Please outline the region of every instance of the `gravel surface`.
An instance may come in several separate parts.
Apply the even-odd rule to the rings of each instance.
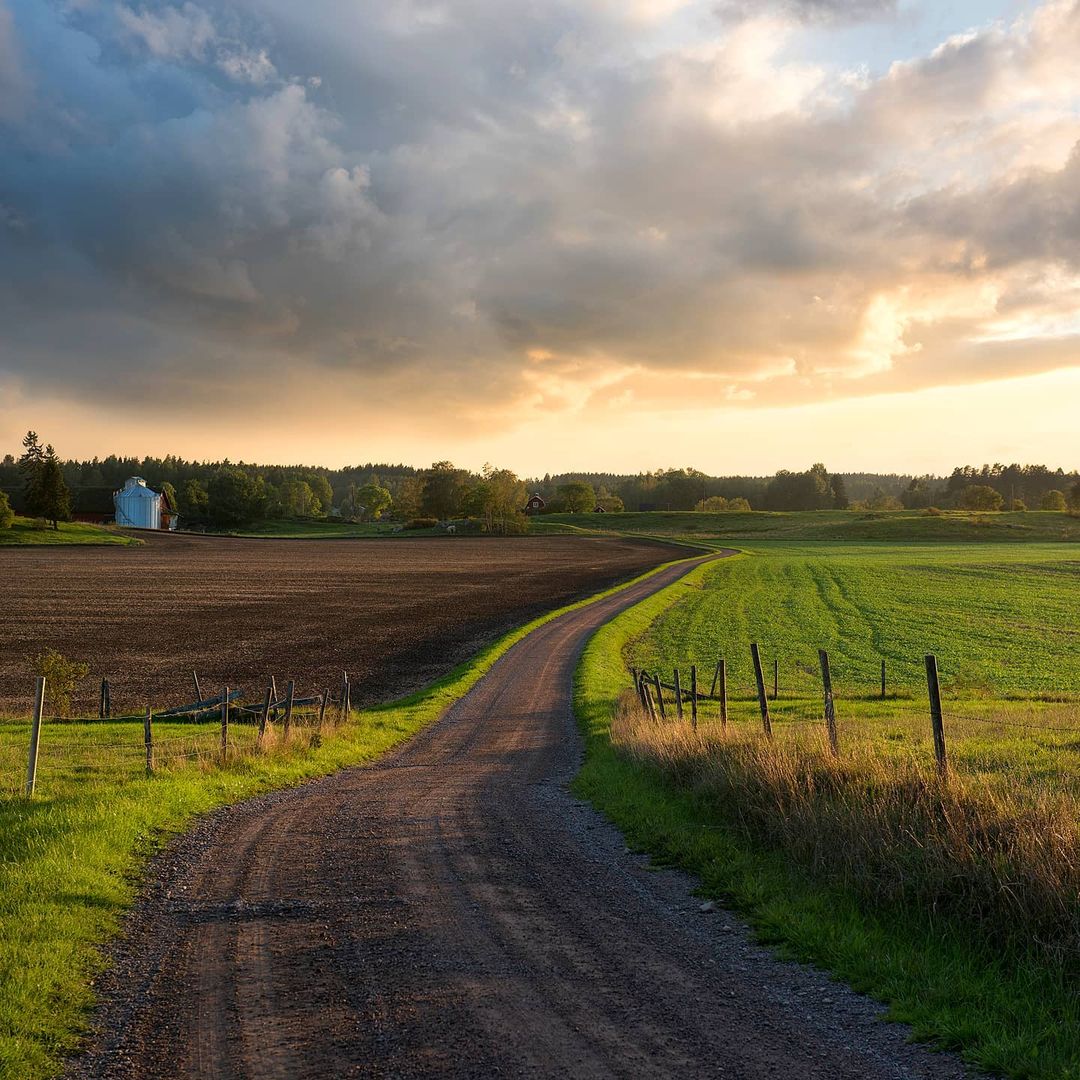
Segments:
[[[70,1077],[335,1077],[652,1076],[861,1080],[964,1077],[957,1059],[909,1044],[903,1028],[880,1021],[882,1009],[807,967],[777,960],[723,909],[702,911],[690,878],[670,871],[651,872],[646,859],[627,851],[618,832],[567,793],[582,752],[571,712],[570,685],[575,662],[591,631],[622,608],[685,572],[673,567],[645,583],[547,624],[512,649],[440,722],[382,761],[216,812],[164,851],[99,989],[103,1002],[88,1052],[71,1063]]]
[[[353,677],[353,701],[361,705],[393,698],[430,683],[504,631],[540,613],[632,577],[664,561],[685,556],[687,549],[631,540],[561,537],[340,540],[255,540],[150,533],[143,547],[0,548],[0,709],[24,716],[32,707],[32,658],[48,646],[91,667],[75,711],[96,711],[99,679],[109,676],[114,714],[143,709],[149,700],[158,709],[194,700],[191,670],[197,670],[207,694],[229,684],[261,699],[269,675],[296,680],[301,696],[339,685],[343,669]]]

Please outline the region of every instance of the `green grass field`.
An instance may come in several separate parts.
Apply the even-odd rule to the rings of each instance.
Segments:
[[[880,661],[886,660],[889,689],[925,697],[924,654],[937,653],[943,686],[952,698],[1080,697],[1080,549],[1065,544],[873,545],[760,542],[745,547],[746,555],[714,564],[701,583],[663,616],[638,648],[639,666],[695,662],[708,668],[723,654],[735,683],[752,682],[748,644],[757,641],[767,662],[780,658],[782,685],[803,691],[820,687],[817,649],[829,650],[834,677],[843,692],[870,695],[878,686]]]
[[[142,541],[111,528],[76,522],[61,523],[58,530],[27,518],[16,517],[14,524],[9,529],[0,529],[0,546],[83,545],[138,545]]]
[[[933,517],[921,511],[874,512],[854,511],[829,511],[780,513],[756,511],[727,513],[669,512],[542,515],[533,519],[533,530],[557,529],[640,534],[693,541],[708,546],[720,546],[725,541],[749,541],[765,539],[815,541],[951,542],[958,543],[997,541],[1060,542],[1080,541],[1080,517],[1058,512],[1013,512],[979,513],[949,511]]]
[[[576,786],[625,831],[632,845],[701,876],[705,893],[741,909],[768,941],[880,998],[923,1039],[963,1051],[970,1062],[1017,1077],[1074,1080],[1080,1076],[1080,1004],[1074,991],[1080,940],[1080,566],[1075,547],[1059,544],[828,544],[760,541],[741,556],[702,569],[602,628],[583,654],[575,705],[587,736],[587,760]],[[703,702],[697,731],[675,719],[670,693],[667,720],[653,726],[629,705],[629,665],[663,671],[697,662],[708,691],[714,661],[727,657],[732,695],[729,725],[722,730],[716,702]],[[940,656],[951,775],[944,785],[935,777],[922,656],[928,650]],[[763,738],[747,645],[761,643],[770,691],[773,656],[781,658],[780,697],[770,702],[775,738]],[[816,649],[829,648],[838,690],[840,759],[827,752]],[[881,657],[888,662],[889,697],[878,699]]]

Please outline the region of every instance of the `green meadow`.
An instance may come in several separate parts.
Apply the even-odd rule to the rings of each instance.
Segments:
[[[1080,934],[1080,550],[1071,544],[892,544],[755,541],[739,556],[706,566],[610,622],[589,642],[579,670],[575,700],[588,751],[576,788],[622,828],[632,846],[699,876],[703,892],[742,911],[765,940],[789,955],[815,963],[889,1005],[891,1017],[911,1023],[918,1038],[959,1051],[973,1064],[1015,1077],[1066,1080],[1080,1078],[1080,1005],[1075,992]],[[667,683],[696,664],[706,694],[720,656],[727,662],[730,701],[726,727],[716,700],[701,701],[696,729],[687,706],[681,721],[666,690],[666,719],[651,721],[629,688],[631,666],[659,673]],[[949,769],[944,779],[935,770],[923,656],[929,651],[939,656]],[[839,756],[831,754],[825,734],[818,648],[828,649],[837,693]],[[752,640],[762,648],[773,736],[763,732],[749,651]],[[887,696],[880,695],[880,660],[886,661]],[[779,693],[773,698],[773,660],[779,660]]]
[[[1003,541],[1052,542],[1080,541],[1080,515],[1047,511],[1023,512],[989,512],[943,511],[931,515],[925,511],[865,511],[848,510],[801,512],[637,512],[598,514],[547,514],[532,519],[532,529],[580,530],[591,532],[616,532],[695,541],[706,546],[719,546],[725,541],[786,540],[823,541],[947,542],[962,543]]]
[[[77,522],[61,522],[58,529],[53,529],[51,525],[25,518],[16,517],[12,526],[6,529],[0,529],[0,546],[106,545],[138,545],[142,541],[111,528]]]

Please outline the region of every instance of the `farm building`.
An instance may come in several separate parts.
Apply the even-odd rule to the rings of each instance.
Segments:
[[[115,492],[113,497],[116,524],[127,527],[156,530],[171,530],[176,528],[176,517],[175,510],[165,496],[150,489],[142,477],[130,477],[120,491]]]
[[[546,502],[539,493],[534,493],[529,499],[524,509],[526,514],[532,515],[542,513],[546,506]]]

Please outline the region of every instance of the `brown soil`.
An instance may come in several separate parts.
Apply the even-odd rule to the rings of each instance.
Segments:
[[[684,876],[650,872],[643,858],[626,851],[617,833],[565,791],[581,757],[570,704],[572,674],[582,646],[597,625],[685,570],[671,567],[649,581],[552,621],[512,648],[444,718],[400,751],[376,763],[215,813],[156,860],[154,882],[133,915],[101,990],[103,1002],[90,1052],[70,1064],[69,1076],[117,1080],[176,1077],[697,1077],[889,1080],[963,1077],[958,1059],[907,1044],[903,1028],[881,1023],[881,1009],[816,972],[774,959],[725,911],[701,912]]]
[[[431,682],[505,630],[543,612],[686,554],[686,549],[635,541],[565,537],[508,539],[460,538],[353,540],[267,540],[151,535],[144,547],[0,548],[0,710],[24,714],[32,707],[32,658],[49,646],[91,668],[76,705],[84,714],[96,708],[98,679],[109,677],[115,714],[151,705],[161,708],[194,700],[191,670],[197,670],[206,696],[226,685],[260,697],[269,675],[296,680],[300,695],[339,685],[345,669],[353,680],[353,701],[362,704],[393,698]]]

